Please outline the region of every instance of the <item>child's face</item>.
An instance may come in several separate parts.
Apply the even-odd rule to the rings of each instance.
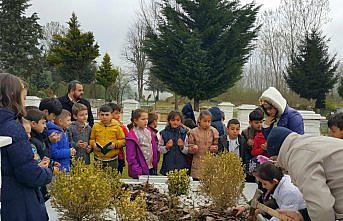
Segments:
[[[83,111],[79,111],[75,117],[76,121],[80,123],[84,123],[83,124],[87,122],[88,118],[88,110],[81,110]]]
[[[141,128],[145,128],[147,127],[148,119],[148,113],[144,113],[143,111],[138,119],[134,120],[134,122],[137,126],[137,127]]]
[[[199,122],[199,125],[202,129],[206,129],[210,128],[211,124],[211,116],[205,116],[201,118]]]
[[[330,129],[330,136],[335,137],[333,138],[343,139],[343,130],[342,130],[336,126],[332,126]]]
[[[274,181],[269,182],[271,181],[267,181],[262,179],[258,177],[257,176],[257,180],[261,182],[263,188],[267,189],[268,190],[273,190],[275,187],[279,182],[275,179],[272,180]]]
[[[180,126],[181,122],[181,117],[180,116],[176,116],[176,117],[170,120],[169,123],[172,128],[176,128]]]
[[[64,130],[68,129],[71,124],[71,116],[67,116],[63,118],[57,120],[57,125],[59,126]]]
[[[229,138],[233,140],[234,139],[235,139],[239,136],[240,132],[240,125],[238,124],[230,124],[228,128],[227,127],[227,132],[229,136]]]
[[[105,125],[106,125],[110,124],[112,119],[113,119],[112,113],[110,112],[101,112],[99,113],[100,121]]]
[[[32,138],[31,137],[30,132],[31,134],[31,128],[30,124],[26,123],[24,123],[23,126],[27,135],[28,139]]]
[[[116,121],[120,121],[120,112],[118,110],[114,110],[112,113],[113,119],[118,120]]]
[[[44,119],[42,119],[38,121],[38,123],[33,121],[32,123],[32,127],[36,132],[41,133],[43,132],[46,126],[46,120]]]
[[[261,131],[262,127],[262,125],[263,121],[261,120],[262,121],[256,120],[252,120],[254,121],[249,121],[250,126],[254,129],[253,130],[257,131]]]

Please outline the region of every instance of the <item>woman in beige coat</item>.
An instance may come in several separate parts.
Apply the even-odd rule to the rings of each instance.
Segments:
[[[191,170],[191,175],[194,180],[198,180],[202,178],[201,174],[204,167],[205,166],[202,160],[203,158],[208,152],[215,153],[218,151],[218,143],[219,133],[215,128],[211,126],[211,114],[208,110],[200,112],[198,120],[198,127],[191,130],[189,137],[189,154],[193,154],[193,158]]]
[[[278,156],[277,165],[286,170],[291,177],[293,182],[299,189],[302,193],[306,202],[309,215],[312,221],[328,221],[343,220],[343,140],[329,137],[319,136],[318,137],[305,135],[299,135],[285,128],[279,127],[272,129],[267,141],[267,146],[268,153],[272,156]]]

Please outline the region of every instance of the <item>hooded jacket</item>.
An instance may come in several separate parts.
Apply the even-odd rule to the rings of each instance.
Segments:
[[[128,134],[126,138],[126,156],[128,164],[128,173],[130,177],[136,179],[141,175],[149,175],[149,168],[147,163],[144,157],[144,155],[139,144],[138,138],[133,129],[131,129]],[[152,142],[153,160],[152,164],[154,169],[157,169],[158,159],[158,149],[156,139],[156,137],[151,133]]]
[[[285,169],[291,177],[293,182],[301,191],[306,202],[309,215],[312,221],[335,221],[335,219],[343,219],[343,140],[329,137],[320,136],[316,137],[307,135],[300,135],[295,133],[291,133],[283,141],[278,157],[277,165]]]
[[[48,122],[47,125],[48,131],[48,135],[52,134],[54,132],[58,133],[56,134],[61,134],[61,138],[60,141],[51,144],[51,158],[61,164],[60,168],[58,169],[62,170],[66,170],[68,173],[70,169],[71,156],[69,138],[68,133],[63,131],[64,130],[51,122]]]
[[[276,115],[277,121],[277,126],[280,127],[284,127],[290,129],[290,130],[299,134],[304,134],[304,126],[303,119],[300,113],[296,110],[288,106],[287,102],[285,99],[277,89],[273,87],[271,87],[264,91],[260,98],[260,102],[266,102],[270,104],[278,110],[277,117]],[[262,128],[262,131],[267,139],[270,132],[270,131],[274,126],[274,122],[270,127],[266,128]]]
[[[194,113],[191,103],[187,103],[182,109],[182,112],[184,120],[189,119],[191,119],[195,124],[196,122]]]
[[[39,189],[39,187],[50,183],[52,178],[52,169],[39,167],[33,157],[31,146],[23,126],[18,122],[17,118],[13,112],[9,110],[0,108],[0,136],[7,136],[12,138],[12,144],[1,148],[1,177],[2,181],[1,188],[1,219],[5,221],[44,221],[48,220],[48,217],[43,197]]]

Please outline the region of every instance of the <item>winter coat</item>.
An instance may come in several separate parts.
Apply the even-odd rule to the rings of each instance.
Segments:
[[[111,150],[105,155],[99,151],[95,149],[94,150],[95,157],[100,160],[105,161],[109,161],[114,159],[118,156],[119,152],[119,149],[125,146],[125,136],[123,131],[119,123],[119,122],[113,120],[110,124],[105,126],[102,122],[96,123],[94,125],[92,129],[90,140],[90,145],[93,146],[96,142],[103,146],[107,145],[110,141],[112,144],[116,144],[117,148],[118,149],[113,149]]]
[[[72,115],[71,114],[72,121],[76,121],[76,119],[74,119],[74,117],[72,113],[72,107],[74,104],[74,102],[69,99],[68,94],[65,94],[67,95],[58,98],[58,99],[62,105],[63,109],[65,109],[69,111]],[[94,120],[93,115],[91,110],[91,106],[88,100],[84,99],[85,98],[81,98],[76,102],[79,103],[80,103],[86,106],[88,111],[88,122],[91,127],[94,125]]]
[[[269,156],[266,150],[264,150],[261,146],[264,144],[266,144],[266,140],[262,132],[257,132],[253,140],[254,142],[253,147],[251,151],[251,155],[254,156],[262,155],[268,157],[270,157]]]
[[[52,169],[39,167],[34,159],[30,143],[23,127],[18,121],[14,113],[8,110],[0,108],[0,136],[7,136],[12,138],[12,144],[1,148],[1,177],[2,181],[1,186],[1,220],[6,221],[44,221],[48,220],[48,217],[43,198],[41,193],[39,187],[50,183],[52,178]]]
[[[288,106],[286,101],[278,90],[273,87],[271,87],[265,91],[260,98],[260,102],[265,101],[270,104],[278,110],[277,117],[276,116],[277,123],[276,123],[278,127],[284,127],[290,129],[290,130],[299,134],[304,134],[304,124],[303,119],[300,113],[296,110]],[[273,123],[270,127],[266,128],[262,128],[262,132],[264,133],[266,139],[268,136],[275,123]]]
[[[128,172],[129,176],[136,179],[141,175],[149,175],[149,168],[142,151],[140,146],[138,138],[133,129],[131,129],[128,134],[126,138],[126,156],[128,164]],[[153,160],[152,164],[154,169],[157,169],[158,159],[158,149],[156,139],[151,133],[152,142]]]
[[[196,121],[193,109],[191,103],[187,103],[182,109],[182,113],[184,120],[189,119],[191,119],[195,124],[196,122]]]
[[[211,126],[215,128],[216,128],[219,133],[219,139],[218,144],[219,152],[220,152],[224,151],[227,147],[227,132],[225,126],[222,121],[222,114],[219,108],[217,107],[212,107],[208,109],[212,116],[211,121]]]
[[[159,140],[159,151],[164,154],[163,155],[163,159],[162,166],[160,172],[163,175],[165,175],[170,171],[177,169],[189,169],[186,158],[186,154],[188,153],[188,145],[187,147],[188,138],[185,129],[180,127],[176,128],[171,128],[170,126],[166,126],[166,128],[160,132],[161,136]],[[180,138],[184,141],[185,145],[182,151],[179,146],[178,147],[177,142],[179,138]],[[170,138],[173,142],[173,147],[169,150],[166,149],[166,144]]]
[[[71,147],[75,148],[76,150],[76,155],[77,159],[83,159],[86,164],[90,164],[90,154],[88,153],[87,152],[85,148],[81,148],[77,147],[77,144],[79,140],[84,141],[82,142],[87,142],[89,146],[89,141],[91,132],[91,128],[88,124],[84,125],[82,125],[76,121],[73,121],[71,125],[68,130],[70,134],[70,139]]]
[[[51,122],[48,122],[47,125],[48,131],[48,135],[52,134],[54,132],[58,134],[61,134],[61,138],[60,141],[51,144],[51,158],[61,164],[60,168],[58,169],[62,170],[66,170],[68,173],[70,170],[70,164],[71,160],[70,145],[68,132],[64,132],[64,130],[58,126]]]
[[[239,156],[242,160],[242,162],[246,169],[247,172],[248,170],[249,162],[253,157],[251,156],[250,149],[247,144],[245,139],[244,136],[240,135],[239,134],[238,139],[239,147],[238,145],[239,152]],[[229,143],[226,145],[228,146],[227,151],[229,151]],[[228,140],[227,142],[229,142]]]
[[[302,193],[306,202],[308,211],[312,221],[333,221],[336,219],[343,219],[343,140],[329,137],[319,136],[317,137],[305,135],[301,135],[294,133],[290,133],[285,139],[282,144],[278,157],[277,165],[285,169],[291,177],[293,182],[299,189]]]
[[[219,134],[217,130],[213,127],[208,128],[210,129],[205,130],[199,127],[198,127],[191,130],[188,142],[189,146],[189,148],[195,145],[199,146],[198,147],[198,152],[194,153],[193,156],[191,171],[191,176],[196,179],[202,179],[201,172],[206,166],[205,164],[204,166],[203,160],[204,156],[209,152],[209,149],[211,145],[217,145],[218,140],[219,138]]]
[[[46,155],[46,157],[51,158],[51,149],[49,140],[47,135],[48,133],[47,129],[44,130],[43,133],[40,133],[36,132],[32,127],[31,133],[31,137],[30,141],[37,149],[37,151],[41,159],[43,159]]]
[[[272,195],[275,200],[277,204],[279,209],[286,209],[301,210],[306,208],[306,204],[303,197],[302,193],[299,190],[291,181],[291,180],[290,176],[286,175],[285,174],[275,189],[273,195]],[[271,221],[275,221],[280,220],[274,217],[269,220]]]

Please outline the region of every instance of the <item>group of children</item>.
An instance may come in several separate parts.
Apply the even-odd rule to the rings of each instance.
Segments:
[[[273,196],[275,208],[285,207],[305,211],[306,217],[306,205],[299,190],[291,182],[290,177],[286,175],[274,165],[268,157],[266,139],[262,132],[262,126],[264,115],[263,111],[258,108],[249,113],[249,127],[240,132],[240,122],[236,119],[230,119],[225,127],[223,115],[221,125],[226,130],[218,130],[218,124],[213,124],[212,114],[210,110],[201,111],[193,130],[183,124],[183,118],[181,113],[177,111],[171,111],[168,115],[166,127],[161,131],[157,131],[157,114],[149,113],[141,109],[133,110],[130,124],[126,127],[120,120],[120,114],[121,110],[119,105],[112,103],[104,105],[99,109],[100,122],[94,124],[92,128],[87,123],[88,113],[86,105],[75,103],[71,113],[63,109],[58,100],[54,98],[42,99],[39,108],[33,107],[27,107],[27,114],[22,124],[26,130],[31,143],[34,158],[41,167],[51,166],[55,171],[64,170],[68,173],[70,169],[71,158],[76,157],[83,160],[86,164],[90,164],[90,153],[94,152],[94,160],[101,162],[103,166],[109,166],[122,172],[127,161],[129,177],[137,178],[141,175],[155,175],[160,174],[165,175],[170,171],[177,169],[188,169],[190,176],[195,180],[201,180],[201,169],[206,167],[202,159],[208,152],[220,154],[223,150],[237,154],[241,159],[246,172],[246,182],[260,182],[260,188],[265,191],[261,201],[265,203]],[[336,114],[327,122],[332,136],[343,139],[343,114]],[[162,168],[157,172],[160,155],[162,155]],[[238,214],[245,210],[247,206],[237,207]],[[222,146],[222,136],[226,137],[226,144]],[[42,192],[47,196],[45,187],[41,187]],[[76,120],[71,123],[71,115]]]

